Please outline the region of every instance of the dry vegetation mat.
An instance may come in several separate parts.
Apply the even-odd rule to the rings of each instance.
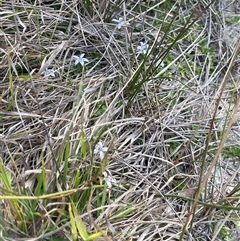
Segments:
[[[0,198],[0,240],[49,241],[86,240],[140,241],[165,240],[238,240],[240,225],[239,210],[240,169],[239,88],[240,84],[239,49],[239,4],[235,1],[185,0],[181,1],[127,0],[76,0],[54,1],[0,0]]]

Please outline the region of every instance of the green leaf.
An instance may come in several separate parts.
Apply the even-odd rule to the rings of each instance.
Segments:
[[[84,224],[82,220],[79,216],[78,212],[74,204],[72,202],[71,208],[72,206],[73,216],[75,217],[75,221],[74,219],[76,226],[74,225],[77,229],[80,235],[84,241],[88,240],[89,236],[88,238],[88,234]],[[77,220],[76,218],[77,216]]]

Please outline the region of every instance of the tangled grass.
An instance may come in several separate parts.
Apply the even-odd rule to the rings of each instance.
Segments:
[[[156,1],[147,0],[129,1],[81,1],[69,0],[56,2],[49,0],[38,1],[2,0],[0,4],[0,86],[1,92],[0,121],[1,125],[0,148],[0,197],[1,201],[0,240],[50,240],[54,241],[83,240],[237,240],[239,229],[239,141],[238,108],[240,103],[238,93],[239,85],[238,58],[239,44],[228,46],[221,38],[225,24],[222,5],[218,2],[202,1]]]

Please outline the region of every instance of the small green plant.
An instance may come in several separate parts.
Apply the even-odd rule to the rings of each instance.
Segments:
[[[169,144],[169,148],[167,149],[169,149],[169,153],[173,155],[177,152],[178,152],[178,149],[180,145],[181,147],[181,143],[176,141],[177,142],[172,142]]]
[[[240,155],[240,146],[236,145],[236,146],[225,147],[223,150],[223,154],[226,158],[233,157],[239,157]]]
[[[225,241],[232,240],[232,235],[229,228],[225,225],[222,225],[220,229],[219,235],[222,239],[223,240],[227,240]],[[217,222],[213,222],[212,225],[213,230],[214,230],[218,227]]]
[[[238,16],[234,16],[230,18],[227,18],[226,20],[227,24],[231,25],[232,24],[238,23],[240,21],[240,17]]]

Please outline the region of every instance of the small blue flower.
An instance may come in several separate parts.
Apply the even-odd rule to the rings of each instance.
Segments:
[[[140,42],[140,44],[137,48],[137,53],[140,54],[146,54],[148,50],[149,46],[147,43]]]
[[[116,184],[117,182],[113,177],[107,174],[108,173],[104,171],[103,173],[104,179],[109,189],[112,187],[112,184]]]
[[[113,22],[117,23],[117,28],[120,29],[124,26],[128,26],[130,24],[126,22],[125,22],[123,18],[121,17],[118,19],[112,19],[112,23]]]
[[[98,142],[95,147],[94,152],[94,154],[99,154],[100,155],[100,159],[103,160],[104,158],[105,152],[107,152],[107,147],[104,147],[102,143],[103,142]]]
[[[55,75],[55,71],[53,69],[49,69],[47,68],[40,74],[46,76],[50,76],[54,78],[57,77]]]
[[[72,56],[75,60],[75,64],[74,62],[75,66],[80,63],[82,66],[85,66],[85,62],[89,62],[89,60],[85,58],[84,57],[85,54],[84,53],[79,56],[74,55]]]

